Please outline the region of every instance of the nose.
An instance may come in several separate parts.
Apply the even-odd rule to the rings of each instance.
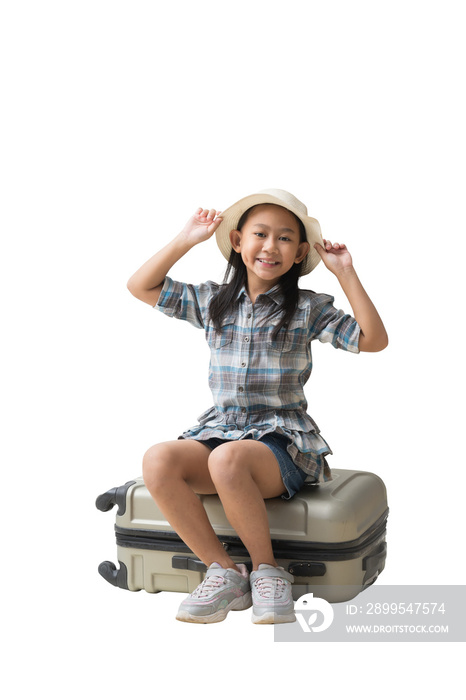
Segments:
[[[278,248],[277,247],[277,243],[273,237],[272,236],[268,236],[264,241],[263,246],[263,250],[269,252],[269,253],[273,252],[277,252]]]

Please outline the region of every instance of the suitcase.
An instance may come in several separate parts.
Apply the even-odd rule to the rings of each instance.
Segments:
[[[315,485],[306,483],[293,499],[286,501],[280,498],[267,499],[266,504],[274,553],[277,563],[294,575],[293,596],[295,600],[307,593],[315,594],[331,603],[349,600],[373,583],[384,568],[386,556],[386,526],[388,511],[386,491],[383,481],[373,473],[353,470],[333,469],[331,481]],[[100,563],[99,573],[112,585],[132,591],[145,590],[150,593],[169,591],[189,593],[203,580],[206,568],[170,527],[148,492],[142,478],[138,478],[111,489],[97,498],[96,507],[105,512],[118,505],[115,528],[119,569],[110,560]],[[243,561],[251,568],[248,552],[226,519],[220,500],[217,495],[199,496],[218,537],[235,562]]]

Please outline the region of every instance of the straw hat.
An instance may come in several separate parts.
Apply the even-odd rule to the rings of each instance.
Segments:
[[[314,243],[320,243],[323,247],[323,241],[319,222],[315,219],[308,216],[306,206],[290,193],[280,189],[267,189],[243,198],[221,213],[222,221],[216,232],[217,243],[221,252],[228,261],[232,248],[229,236],[231,230],[236,229],[240,219],[244,212],[257,204],[276,204],[289,210],[301,220],[305,228],[307,239],[310,245],[310,251],[302,263],[301,276],[309,273],[321,260],[319,253],[314,248]]]

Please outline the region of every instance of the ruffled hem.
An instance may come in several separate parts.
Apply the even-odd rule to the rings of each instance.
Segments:
[[[198,419],[200,423],[181,434],[180,439],[186,439],[207,440],[211,438],[218,438],[224,440],[238,440],[248,438],[258,440],[265,435],[271,433],[276,433],[286,436],[290,441],[287,449],[294,463],[305,472],[313,477],[318,481],[327,481],[331,479],[331,473],[325,457],[333,453],[329,445],[321,435],[318,426],[308,414],[303,411],[270,411],[253,414],[242,414],[235,410],[223,412],[213,407],[204,412]]]

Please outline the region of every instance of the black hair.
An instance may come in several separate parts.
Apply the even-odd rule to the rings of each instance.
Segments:
[[[222,322],[225,316],[233,310],[241,288],[247,284],[247,269],[240,254],[232,248],[223,282],[218,292],[212,299],[209,306],[210,317],[216,330],[220,332]],[[284,297],[282,302],[273,315],[278,317],[272,336],[274,340],[281,328],[286,327],[292,318],[296,310],[299,298],[299,292],[298,281],[304,260],[299,263],[295,263],[279,280],[279,284]],[[307,238],[304,223],[291,211],[299,226],[300,243],[306,242]],[[241,230],[255,207],[261,205],[255,205],[242,214],[236,229]]]

